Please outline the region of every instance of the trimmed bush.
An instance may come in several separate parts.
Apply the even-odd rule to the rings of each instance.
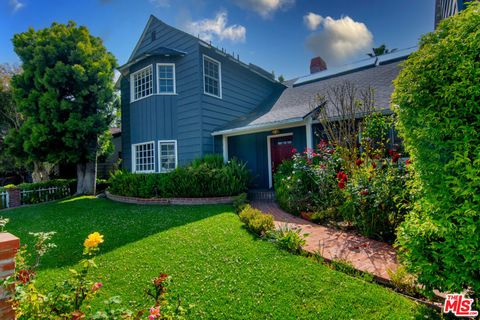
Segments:
[[[250,205],[246,205],[240,213],[239,215],[240,219],[246,226],[249,230],[258,235],[261,236],[265,235],[267,232],[274,229],[273,215],[266,214],[259,210],[251,207]]]
[[[408,270],[418,276],[418,281],[428,289],[437,289],[442,292],[469,292],[473,297],[480,298],[480,115],[480,61],[479,57],[480,39],[480,4],[474,0],[470,6],[459,14],[442,21],[435,31],[422,37],[418,51],[409,57],[395,82],[393,101],[398,118],[398,128],[406,149],[413,159],[414,179],[411,190],[417,196],[412,209],[399,229],[397,242],[401,249],[400,253]]]
[[[234,196],[246,191],[250,177],[248,170],[244,164],[234,159],[224,163],[222,158],[217,155],[211,155],[204,158],[193,161],[192,164],[186,167],[180,167],[168,173],[162,173],[140,174],[121,171],[115,172],[109,180],[110,186],[109,190],[112,194],[124,196],[147,198],[200,197]]]

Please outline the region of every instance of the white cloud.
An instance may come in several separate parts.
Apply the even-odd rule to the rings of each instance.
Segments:
[[[199,35],[202,40],[209,41],[217,39],[221,41],[224,40],[229,40],[233,42],[244,42],[246,38],[246,28],[241,25],[233,25],[227,26],[228,19],[226,11],[221,11],[212,19],[203,19],[203,20],[187,22],[186,27],[187,31],[194,35]]]
[[[262,17],[267,18],[271,16],[275,12],[280,9],[286,9],[295,4],[295,0],[234,0],[238,5],[244,8],[252,10],[261,15]]]
[[[357,55],[362,52],[366,53],[370,48],[373,40],[373,36],[364,23],[354,21],[354,20],[347,16],[336,20],[330,17],[325,18],[321,17],[321,21],[317,27],[322,27],[319,31],[310,35],[306,40],[306,47],[313,52],[316,56],[320,56],[330,65],[338,65]]]
[[[167,8],[165,7],[170,7],[170,0],[149,0],[151,4],[152,4],[158,7],[162,7]]]
[[[318,27],[322,22],[324,18],[320,15],[316,14],[312,12],[309,12],[308,14],[304,16],[304,22],[309,29],[313,31],[317,29]]]
[[[12,7],[12,11],[15,12],[23,8],[26,5],[23,3],[19,1],[21,0],[10,0],[10,6]]]

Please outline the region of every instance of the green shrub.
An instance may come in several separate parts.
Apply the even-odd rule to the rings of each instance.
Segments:
[[[292,228],[286,225],[278,229],[272,230],[267,233],[267,236],[275,242],[276,242],[279,247],[286,250],[291,253],[296,254],[302,254],[302,249],[306,242],[305,238],[309,234],[302,234],[300,228]]]
[[[235,197],[233,202],[233,206],[235,210],[235,211],[238,215],[245,207],[248,204],[247,193],[241,193],[241,194]]]
[[[474,1],[466,10],[441,22],[435,31],[422,37],[418,51],[409,57],[395,82],[393,101],[398,119],[398,128],[406,149],[413,158],[414,180],[411,186],[411,192],[417,195],[411,211],[399,229],[397,242],[403,260],[408,270],[418,276],[418,281],[428,289],[436,289],[442,292],[469,292],[475,297],[480,297],[480,129],[480,80],[480,61],[479,57],[480,39],[480,4]]]
[[[180,167],[168,173],[161,173],[141,174],[118,171],[113,174],[109,180],[110,187],[109,190],[112,194],[135,197],[146,198],[159,197],[163,198],[178,197],[203,197],[232,196],[237,195],[247,190],[250,177],[249,173],[245,165],[237,160],[233,159],[225,163],[218,161],[219,157],[211,155],[201,159],[195,160],[190,166]]]
[[[345,201],[340,208],[343,219],[352,223],[355,228],[363,235],[367,237],[389,242],[395,241],[395,231],[398,226],[404,219],[409,203],[409,195],[405,192],[407,182],[410,176],[408,171],[405,165],[396,163],[391,160],[384,160],[374,167],[371,165],[376,162],[368,159],[352,171],[344,188]]]
[[[266,233],[274,228],[273,216],[266,214],[259,210],[254,208],[247,204],[244,208],[239,215],[240,219],[246,226],[249,230],[258,235],[261,236],[265,235]]]
[[[341,166],[342,161],[335,153],[333,148],[322,142],[315,151],[309,150],[302,154],[296,153],[291,160],[284,161],[279,167],[274,176],[275,192],[276,198],[280,206],[289,213],[298,214],[303,211],[309,212],[322,210],[339,205],[342,201],[342,194],[337,185],[335,177],[337,172]]]

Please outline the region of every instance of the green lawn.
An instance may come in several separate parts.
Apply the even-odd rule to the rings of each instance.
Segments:
[[[101,302],[110,296],[119,295],[127,306],[128,301],[144,299],[143,291],[150,279],[162,271],[171,275],[175,283],[173,292],[181,295],[186,304],[195,304],[190,319],[398,319],[424,319],[429,310],[383,287],[334,271],[305,257],[295,256],[280,250],[274,244],[260,240],[246,231],[229,205],[180,207],[168,206],[143,206],[115,203],[105,199],[77,198],[71,200],[10,210],[0,213],[11,219],[8,230],[21,238],[22,242],[29,244],[32,238],[27,232],[56,231],[54,241],[59,246],[45,256],[38,278],[40,282],[50,284],[64,276],[81,258],[83,240],[91,231],[100,231],[106,238],[97,261],[104,286],[95,306],[102,306]]]

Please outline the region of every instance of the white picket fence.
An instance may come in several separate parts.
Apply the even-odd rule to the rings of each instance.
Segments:
[[[25,190],[21,191],[21,201],[22,205],[25,204],[29,204],[28,198],[32,197],[32,193],[35,193],[36,203],[42,202],[46,202],[63,198],[70,196],[70,192],[69,187],[65,186],[63,187],[56,187],[42,188],[29,190]]]
[[[9,207],[9,196],[8,192],[4,191],[0,191],[0,209],[7,208]]]

